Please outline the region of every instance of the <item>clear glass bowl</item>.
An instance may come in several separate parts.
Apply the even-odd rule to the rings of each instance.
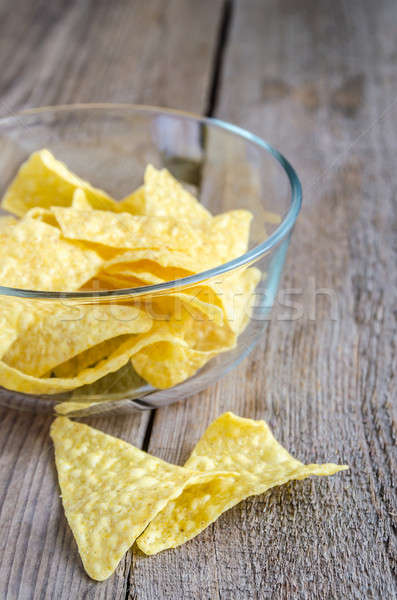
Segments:
[[[84,305],[143,297],[147,298],[219,279],[232,272],[254,264],[263,274],[254,294],[249,322],[233,349],[213,358],[193,376],[172,388],[160,390],[154,389],[132,373],[129,365],[93,384],[70,392],[53,395],[37,395],[0,389],[0,404],[27,410],[54,411],[74,416],[108,412],[125,412],[160,407],[197,393],[215,382],[246,357],[261,337],[276,295],[292,231],[301,206],[301,186],[295,171],[286,159],[259,137],[228,123],[171,110],[145,106],[93,104],[38,108],[0,119],[0,192],[4,192],[20,165],[32,152],[45,147],[77,174],[116,198],[121,198],[142,184],[143,173],[148,163],[168,169],[179,180],[189,186],[204,205],[214,214],[233,209],[249,209],[254,215],[248,252],[234,260],[202,273],[162,284],[131,289],[74,293],[30,291],[0,287],[0,295],[28,303],[64,301]]]

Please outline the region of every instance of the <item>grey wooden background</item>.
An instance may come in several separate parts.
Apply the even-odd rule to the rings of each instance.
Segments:
[[[0,409],[0,599],[9,599],[268,599],[390,599],[396,596],[396,428],[395,417],[397,354],[396,334],[397,42],[397,5],[395,0],[113,0],[59,0],[49,1],[0,0],[0,114],[6,115],[22,107],[88,101],[123,101],[169,106],[221,117],[254,130],[286,154],[298,170],[304,186],[304,207],[289,253],[282,289],[293,289],[302,314],[277,305],[263,342],[241,366],[213,387],[179,405],[135,416],[91,419],[92,424],[171,461],[183,462],[207,425],[224,410],[269,421],[278,439],[302,461],[344,461],[352,470],[333,478],[296,482],[240,504],[186,546],[149,558],[134,551],[125,557],[113,578],[98,585],[85,576],[61,508],[48,429],[52,418]],[[331,297],[314,293],[322,288],[333,290]]]

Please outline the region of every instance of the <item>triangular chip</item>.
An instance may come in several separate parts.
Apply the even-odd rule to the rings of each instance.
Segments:
[[[70,415],[73,413],[77,413],[80,411],[85,410],[93,406],[102,404],[102,402],[100,401],[86,402],[66,401],[55,405],[54,410],[57,415]]]
[[[76,540],[85,569],[91,578],[102,581],[111,575],[126,552],[149,523],[169,501],[178,497],[186,486],[201,479],[203,475],[162,461],[121,440],[105,434],[86,425],[73,422],[65,417],[58,417],[51,426],[51,436],[54,442],[56,463],[65,513]],[[210,479],[218,479],[222,474],[209,474]]]
[[[82,188],[76,188],[73,194],[72,202],[71,207],[80,210],[90,210],[93,208],[88,199],[87,196]]]
[[[190,247],[191,251],[199,248],[202,242],[200,234],[188,223],[179,222],[172,218],[162,217],[138,216],[127,213],[116,213],[108,211],[92,210],[79,210],[71,208],[53,207],[52,211],[60,225],[62,233],[65,238],[85,241],[121,249],[167,248],[181,251]]]
[[[178,498],[168,504],[165,508],[152,522],[137,542],[139,548],[147,554],[154,554],[162,550],[175,547],[194,537],[215,520],[225,511],[249,496],[263,493],[269,489],[295,479],[303,479],[311,475],[330,475],[349,467],[333,464],[313,464],[305,465],[291,456],[275,439],[266,423],[238,417],[229,412],[222,415],[209,426],[186,463],[185,467],[206,472],[217,469],[236,471],[241,476],[237,479],[200,483],[190,487]]]
[[[218,215],[212,219],[209,229],[209,235],[210,243],[204,249],[203,261],[210,260],[210,255],[216,255],[219,264],[229,261],[242,255],[248,250],[250,227],[253,216],[249,211],[243,210],[233,210]]]
[[[145,172],[144,182],[145,204],[144,210],[146,215],[174,217],[179,220],[186,220],[196,224],[209,223],[212,217],[208,210],[203,207],[192,194],[191,194],[171,175],[167,169],[157,170],[152,165],[148,165]]]
[[[76,377],[83,370],[94,365],[112,355],[121,345],[123,343],[129,339],[129,335],[125,334],[116,336],[99,343],[76,355],[64,362],[51,369],[50,373],[45,376],[54,375],[57,377],[64,378]]]
[[[119,213],[97,210],[79,210],[72,208],[52,207],[51,210],[59,223],[63,236],[68,239],[79,240],[113,248],[131,250],[156,250],[175,251],[196,259],[200,257],[201,270],[212,267],[233,259],[245,253],[248,246],[249,231],[252,214],[242,210],[235,210],[214,217],[208,224],[196,225],[187,221],[181,221],[171,217],[139,216],[128,213]]]
[[[176,305],[179,302],[192,305],[217,323],[225,319],[234,332],[241,332],[250,316],[250,304],[254,291],[262,276],[261,272],[254,267],[242,271],[209,280],[200,285],[195,285],[185,289],[181,292],[172,292],[167,298],[175,300]],[[115,288],[119,285],[125,288],[159,284],[167,281],[171,281],[186,276],[181,269],[165,268],[151,261],[142,261],[129,265],[120,263],[113,268],[101,272],[98,276],[99,280],[107,283],[111,289]]]
[[[11,301],[5,297],[0,297],[0,359],[5,354],[16,339],[17,339],[20,326],[20,316],[22,311],[19,303]]]
[[[131,335],[124,341],[108,356],[94,365],[83,369],[76,374],[69,377],[34,377],[10,366],[3,361],[0,361],[0,385],[14,391],[32,394],[53,394],[73,390],[82,386],[91,384],[108,374],[116,372],[129,362],[130,357],[142,347],[145,343],[139,341],[139,336]]]
[[[28,218],[21,221],[7,232],[0,234],[0,285],[28,289],[52,291],[71,291],[79,289],[82,285],[96,274],[103,261],[98,254],[77,244],[61,239],[59,229],[35,219]]]
[[[201,256],[192,257],[188,256],[183,252],[172,251],[164,248],[160,249],[151,249],[129,250],[110,258],[104,263],[103,268],[106,272],[122,273],[123,269],[134,269],[136,265],[142,264],[144,269],[150,271],[157,266],[161,269],[175,268],[185,272],[186,276],[203,270],[211,267],[212,262],[208,263],[202,263]]]
[[[91,384],[109,373],[114,373],[127,364],[129,359],[155,341],[169,341],[187,347],[182,335],[176,337],[174,331],[166,329],[161,332],[161,338],[154,329],[145,334],[118,336],[118,340],[124,340],[107,356],[92,366],[86,366],[86,361],[82,363],[84,368],[76,374],[72,366],[70,376],[44,377],[35,377],[15,368],[0,359],[0,385],[14,391],[33,394],[53,394],[73,390],[82,386]],[[4,346],[6,350],[15,340],[12,329],[4,341]]]
[[[235,346],[237,338],[249,321],[253,292],[261,275],[259,269],[251,268],[223,281],[211,282],[211,287],[192,288],[184,293],[162,296],[158,298],[153,297],[147,310],[154,320],[152,329],[140,337],[146,340],[147,345],[132,355],[131,361],[134,368],[143,378],[156,388],[164,389],[180,383],[192,375],[217,354],[231,349]],[[164,315],[168,312],[170,316],[164,321]]]
[[[147,314],[133,306],[114,305],[100,305],[93,307],[92,305],[72,306],[67,307],[62,303],[51,303],[48,310],[25,330],[21,332],[17,339],[12,345],[3,359],[7,364],[28,374],[39,377],[61,364],[106,340],[125,334],[139,334],[151,329],[152,320]]]
[[[132,193],[120,201],[118,205],[120,212],[126,212],[137,215],[141,215],[141,216],[146,214],[145,210],[146,206],[145,195],[145,191],[144,186],[142,186],[136,190]]]
[[[186,347],[177,340],[173,341],[161,341],[144,348],[132,356],[131,362],[136,372],[154,387],[161,389],[169,388],[182,382],[193,375],[212,358],[219,352],[198,351]]]
[[[27,212],[22,220],[24,222],[30,219],[35,219],[39,221],[43,222],[59,230],[59,225],[55,217],[50,209],[46,208],[38,207],[34,207]]]
[[[59,161],[46,148],[32,154],[29,158],[20,168],[16,176],[8,188],[2,200],[2,207],[18,216],[22,216],[32,207],[68,206],[72,205],[73,194],[77,187],[83,189],[89,201],[94,208],[108,210],[117,210],[117,204],[103,191],[94,187],[70,171],[65,164]]]
[[[18,220],[14,217],[10,215],[1,215],[0,218],[0,233],[7,233],[8,230],[18,223]]]

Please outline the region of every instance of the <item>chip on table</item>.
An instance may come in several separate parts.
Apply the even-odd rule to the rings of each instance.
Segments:
[[[65,514],[75,537],[84,566],[89,576],[99,581],[106,579],[114,572],[120,560],[149,523],[168,502],[180,495],[184,488],[196,481],[208,481],[230,477],[229,473],[216,472],[210,473],[197,472],[170,464],[147,453],[125,442],[83,424],[71,421],[66,417],[59,417],[52,423],[51,434],[54,443],[56,464]]]
[[[291,480],[303,479],[312,475],[330,475],[349,468],[345,465],[329,464],[304,464],[290,455],[274,438],[267,424],[263,421],[256,421],[239,417],[230,412],[222,415],[210,425],[194,449],[184,467],[205,472],[217,469],[239,473],[239,477],[221,481],[198,483],[189,487],[177,498],[167,504],[137,541],[138,546],[145,554],[155,554],[162,550],[176,547],[194,537],[224,512],[249,496],[261,494],[273,487],[284,484]]]

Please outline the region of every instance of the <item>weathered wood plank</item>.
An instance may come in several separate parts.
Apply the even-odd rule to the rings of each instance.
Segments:
[[[197,2],[151,0],[147,2],[120,0],[110,3],[103,0],[96,2],[65,1],[28,3],[18,0],[11,6],[9,0],[2,0],[4,17],[1,21],[4,35],[0,41],[0,50],[5,66],[0,78],[1,108],[4,113],[21,106],[34,106],[78,102],[99,102],[104,101],[152,104],[201,112],[205,106],[222,2],[218,0],[206,0]]]
[[[28,3],[19,0],[15,2],[3,1],[0,5],[0,54],[4,63],[0,75],[0,114],[5,115],[21,107],[87,101],[133,102],[172,106],[200,112],[205,106],[221,7],[221,1],[205,0],[199,3],[174,0],[165,3],[160,0],[102,2],[42,2]],[[51,445],[48,434],[51,417],[29,415],[1,409],[0,418],[0,597],[11,600],[79,598],[125,598],[131,557],[129,553],[110,581],[100,584],[89,580],[81,566],[76,547],[61,508]],[[90,419],[90,424],[139,446],[144,438],[148,417],[146,413],[129,417],[107,417]]]
[[[352,471],[330,479],[297,482],[242,503],[185,546],[150,558],[134,553],[130,595],[134,598],[395,598],[394,570],[396,563],[395,516],[396,433],[394,412],[396,397],[396,268],[395,237],[396,210],[394,177],[397,131],[396,7],[392,0],[349,2],[236,0],[226,52],[217,114],[260,133],[289,157],[303,179],[305,206],[292,243],[282,289],[301,289],[292,299],[300,304],[303,315],[285,319],[286,307],[278,304],[263,341],[246,362],[211,389],[181,404],[156,411],[149,451],[182,464],[209,422],[226,409],[241,415],[268,420],[279,440],[303,461],[347,461]],[[312,295],[323,287],[329,289],[336,314],[331,310],[330,299]]]

